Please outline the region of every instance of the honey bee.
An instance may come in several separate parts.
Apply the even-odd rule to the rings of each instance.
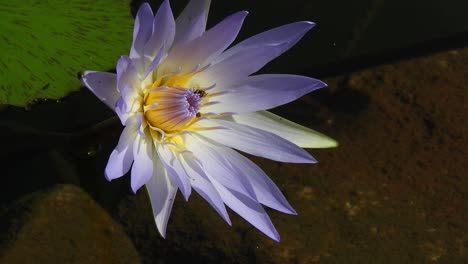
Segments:
[[[197,95],[201,98],[205,97],[207,93],[205,91],[197,89],[198,90],[193,91],[195,92],[193,93]]]

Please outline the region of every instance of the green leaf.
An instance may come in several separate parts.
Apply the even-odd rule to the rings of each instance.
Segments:
[[[37,98],[59,99],[74,91],[78,90],[81,86],[78,76],[83,70],[107,70],[115,68],[115,63],[119,55],[128,53],[131,44],[133,19],[130,13],[129,2],[125,0],[20,0],[16,1],[2,1],[0,11],[0,104],[8,104],[18,106],[25,106]]]

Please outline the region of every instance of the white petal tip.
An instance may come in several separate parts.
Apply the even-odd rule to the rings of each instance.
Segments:
[[[268,235],[272,240],[274,240],[276,242],[280,242],[280,237],[278,233],[274,233],[276,234]]]
[[[303,136],[298,138],[298,142],[295,142],[297,145],[303,148],[311,148],[315,149],[328,148],[333,148],[338,146],[339,145],[337,141],[325,135],[315,131],[309,130],[311,131],[304,131],[306,132]]]
[[[87,75],[93,73],[93,71],[86,71],[80,76],[80,80],[82,83],[83,84],[87,87],[89,88]]]
[[[297,159],[289,160],[290,163],[297,163],[310,164],[314,164],[319,162],[309,154],[310,155],[304,156],[306,155],[295,158]],[[287,162],[289,161],[285,161],[283,162]]]
[[[161,237],[165,239],[166,237],[166,230],[160,230],[158,227],[159,234],[160,232]]]
[[[110,182],[111,181],[114,179],[110,178],[105,172],[105,179]]]
[[[307,155],[302,157],[302,160],[297,163],[302,163],[311,164],[318,163],[318,161],[312,156],[307,152],[304,149],[305,154],[307,154]]]
[[[338,147],[339,145],[339,143],[337,141],[330,138],[329,143],[328,141],[328,146],[329,148]]]
[[[185,201],[188,202],[189,201],[190,193],[191,192],[185,193],[187,192],[182,192],[182,189],[181,192],[183,196]]]
[[[309,21],[300,21],[302,22],[298,22],[305,25],[306,26],[306,30],[309,30],[316,26],[316,23]]]
[[[152,9],[151,8],[151,7],[149,3],[147,2],[143,2],[145,3],[141,4],[140,9],[143,7],[148,8]]]
[[[104,172],[105,179],[110,182],[111,181],[120,177],[124,175],[119,175],[111,170],[106,169]]]
[[[133,184],[131,182],[131,189],[134,194],[138,193],[136,192],[143,186]]]
[[[310,145],[312,146],[303,146],[306,148],[334,148],[339,146],[339,143],[335,140],[327,136],[322,135],[320,139],[318,140],[314,140],[313,144]]]
[[[81,76],[81,79],[85,78],[85,76],[91,73],[94,73],[95,71],[86,70],[86,72],[85,70]]]
[[[286,214],[294,215],[298,215],[298,214],[292,207],[288,206],[285,208],[285,210],[280,211]]]

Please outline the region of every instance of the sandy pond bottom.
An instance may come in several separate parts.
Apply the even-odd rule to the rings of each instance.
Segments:
[[[135,196],[128,194],[112,208],[102,207],[79,188],[69,185],[60,185],[17,201],[18,208],[29,208],[19,213],[5,215],[13,219],[20,219],[6,232],[9,236],[1,254],[0,263],[33,263],[39,259],[43,263],[172,263],[185,260],[200,263],[468,263],[468,141],[468,63],[468,49],[461,49],[376,67],[328,79],[329,88],[308,95],[295,102],[274,111],[288,118],[330,135],[339,141],[340,145],[337,149],[309,150],[320,162],[314,165],[284,164],[252,157],[274,180],[299,214],[295,217],[268,210],[281,236],[281,243],[271,241],[232,212],[233,227],[229,227],[198,195],[192,195],[188,204],[179,195],[175,203],[166,240],[160,237],[153,222],[149,203],[143,190]]]

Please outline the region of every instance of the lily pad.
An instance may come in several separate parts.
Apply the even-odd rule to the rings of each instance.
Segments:
[[[83,70],[106,70],[113,69],[118,56],[122,54],[127,54],[131,44],[133,19],[131,15],[128,1],[102,0],[23,0],[19,1],[4,1],[0,6],[0,103],[18,106],[24,106],[36,99],[42,98],[49,99],[59,99],[74,91],[78,90],[81,86],[78,76]]]

